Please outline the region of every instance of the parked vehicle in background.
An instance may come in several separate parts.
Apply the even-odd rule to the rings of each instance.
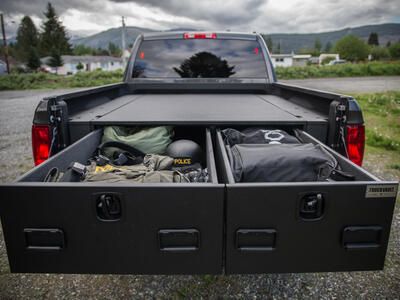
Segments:
[[[7,74],[7,68],[6,63],[0,60],[0,76],[3,75]]]
[[[362,168],[365,135],[363,116],[357,101],[350,96],[294,86],[277,82],[269,52],[261,35],[226,32],[165,32],[139,35],[132,49],[132,54],[125,72],[124,82],[46,98],[39,103],[33,118],[32,137],[34,159],[37,166],[13,183],[0,186],[0,212],[11,271],[43,273],[216,274],[348,271],[361,270],[381,270],[384,265],[398,183],[379,179]],[[51,170],[76,171],[99,151],[104,129],[111,125],[139,128],[160,125],[174,127],[175,136],[196,141],[200,146],[209,175],[206,183],[159,183],[43,182]],[[318,147],[340,164],[341,171],[352,176],[330,178],[322,181],[280,182],[239,182],[234,178],[228,148],[221,132],[228,128],[237,130],[260,128],[271,140],[278,138],[269,131],[278,129],[297,137],[300,143]]]
[[[334,65],[343,64],[347,63],[347,61],[343,59],[338,59],[340,60],[333,60],[328,63],[328,65]]]

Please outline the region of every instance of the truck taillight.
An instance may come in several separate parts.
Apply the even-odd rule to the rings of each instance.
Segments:
[[[50,126],[48,125],[34,125],[36,124],[32,125],[32,147],[35,166],[40,164],[47,159],[48,159],[49,155],[51,139],[51,135]]]
[[[346,142],[348,157],[351,161],[360,166],[362,165],[363,158],[364,154],[365,138],[365,128],[363,124],[357,124],[355,125],[347,125],[347,129]]]
[[[215,39],[217,38],[217,34],[215,33],[184,33],[183,36],[184,39]]]

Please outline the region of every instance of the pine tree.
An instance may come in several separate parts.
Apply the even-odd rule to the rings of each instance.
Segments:
[[[279,42],[276,49],[276,53],[279,54],[281,53],[281,46],[280,42]]]
[[[36,71],[41,65],[41,62],[38,53],[37,48],[33,47],[29,47],[29,53],[27,61],[27,65],[32,71]]]
[[[376,32],[371,32],[368,39],[368,45],[375,46],[379,46],[379,42],[378,35]]]
[[[116,57],[118,57],[122,55],[122,51],[118,46],[111,42],[109,42],[108,49],[110,55]]]
[[[57,51],[59,55],[64,54],[71,54],[72,50],[71,46],[69,42],[69,38],[67,35],[66,30],[59,19],[53,6],[48,2],[46,12],[44,12],[46,19],[43,23],[42,26],[43,33],[41,34],[40,41],[40,55],[45,56],[52,55],[52,52]]]
[[[273,42],[271,37],[267,37],[265,40],[266,44],[267,44],[268,50],[272,52],[273,50]]]
[[[22,62],[27,63],[31,55],[33,50],[30,48],[36,48],[38,45],[38,33],[36,28],[32,20],[29,16],[24,16],[20,24],[17,32],[17,36],[16,51],[17,59]]]
[[[316,38],[314,44],[314,48],[316,53],[319,55],[321,51],[322,47],[322,46],[321,42],[319,38]]]
[[[332,43],[329,41],[328,41],[325,46],[324,52],[329,53],[332,49]]]
[[[56,74],[58,74],[58,67],[62,66],[64,64],[62,58],[60,54],[57,50],[58,49],[53,48],[51,52],[51,57],[50,57],[48,65],[56,69]]]

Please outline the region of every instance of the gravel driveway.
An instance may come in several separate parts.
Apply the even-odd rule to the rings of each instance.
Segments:
[[[99,298],[103,299],[126,298],[229,298],[233,297],[242,298],[345,298],[394,299],[400,297],[400,214],[398,204],[394,217],[390,243],[384,271],[305,274],[277,274],[221,276],[178,276],[86,275],[10,274],[4,242],[0,230],[0,299],[33,298]],[[32,168],[30,138],[30,130],[32,115],[37,102],[43,97],[64,92],[62,91],[19,91],[15,92],[0,92],[0,161],[1,167],[0,182],[8,182]],[[366,157],[365,168],[387,179],[395,179],[392,175],[382,172],[380,157]]]
[[[340,78],[324,78],[312,79],[290,80],[281,80],[283,82],[304,87],[340,93],[370,93],[400,90],[400,76],[380,76],[378,77],[362,77]]]

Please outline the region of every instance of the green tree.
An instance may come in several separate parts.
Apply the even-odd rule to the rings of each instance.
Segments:
[[[72,54],[72,49],[65,28],[62,24],[58,17],[54,8],[51,3],[48,3],[46,12],[44,14],[46,18],[41,26],[43,31],[40,37],[40,55],[45,56],[52,55],[52,52],[57,51],[59,55],[64,54]]]
[[[264,36],[264,39],[268,48],[268,50],[272,52],[273,50],[273,42],[271,37],[270,36],[266,37],[268,36]]]
[[[280,54],[281,52],[281,45],[279,41],[276,48],[276,54]]]
[[[389,48],[391,45],[391,41],[390,40],[386,43],[386,47]]]
[[[79,71],[81,71],[84,67],[84,65],[80,62],[76,65],[76,69]]]
[[[41,66],[41,62],[38,53],[37,48],[36,48],[32,46],[30,47],[29,48],[27,61],[27,65],[30,70],[35,71]]]
[[[393,44],[388,48],[391,58],[394,59],[399,59],[400,57],[400,42],[398,42]]]
[[[319,38],[316,38],[314,43],[314,47],[316,54],[317,52],[319,56],[320,53],[322,48],[322,46],[321,42]]]
[[[79,56],[86,55],[95,55],[96,51],[97,50],[92,48],[84,45],[75,45],[73,49],[73,55]]]
[[[324,51],[326,53],[330,53],[332,49],[332,43],[329,41],[328,41],[325,46]]]
[[[100,48],[99,46],[96,51],[96,54],[94,55],[103,56],[108,56],[109,54],[108,50]]]
[[[379,60],[388,59],[390,58],[390,54],[388,48],[376,46],[374,47],[372,47],[370,53],[372,55],[372,59],[375,60]]]
[[[60,67],[64,64],[60,53],[56,48],[52,49],[51,56],[48,63],[51,67],[55,68],[56,72],[57,75],[58,73],[58,67]]]
[[[16,43],[16,58],[22,62],[27,63],[31,55],[33,50],[30,48],[36,48],[38,45],[38,33],[36,28],[32,20],[29,16],[24,16],[22,19],[17,32]]]
[[[379,46],[379,42],[378,35],[376,32],[371,32],[368,39],[368,45],[375,46]]]
[[[110,42],[108,46],[108,49],[111,56],[120,57],[122,55],[122,51],[118,46],[111,42]]]
[[[335,52],[339,53],[340,57],[347,60],[352,61],[359,61],[364,60],[368,57],[369,51],[369,47],[365,44],[363,40],[353,35],[348,35],[338,40],[335,46]]]

